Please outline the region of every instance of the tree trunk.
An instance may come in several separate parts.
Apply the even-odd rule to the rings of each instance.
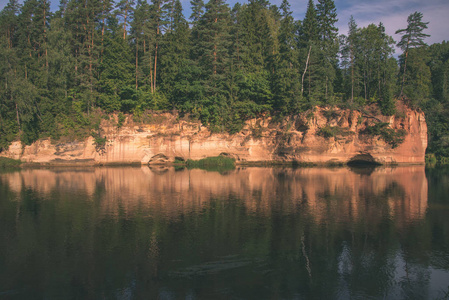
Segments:
[[[44,33],[44,38],[45,56],[45,61],[46,71],[48,74],[48,60],[47,53],[48,55],[47,48],[47,44],[46,27],[46,11],[45,7],[46,5],[46,1],[44,1],[44,13],[43,17]]]
[[[105,25],[105,17],[103,17],[103,21],[101,35],[101,55],[100,53],[101,58],[100,58],[101,60],[101,64],[103,61],[103,57],[104,45],[104,41]],[[105,9],[105,3],[103,6],[103,13]]]
[[[157,54],[158,48],[158,44],[156,41],[155,54],[155,60],[154,69],[153,86],[153,92],[157,91],[156,90],[156,84],[157,68]]]
[[[353,104],[354,96],[354,68],[353,53],[352,44],[351,47],[350,51],[351,69],[351,104]]]
[[[149,59],[148,57],[149,66],[150,82],[150,87],[151,93],[154,93],[153,81],[153,77],[152,73],[153,74],[151,66],[151,58],[150,43],[148,43],[149,47],[148,52]]]
[[[328,76],[326,76],[326,80],[325,91],[325,99],[327,103],[328,101]]]
[[[138,38],[136,38],[136,50],[135,67],[135,76],[136,92],[138,88]]]
[[[405,78],[407,62],[408,54],[408,46],[405,53],[404,67],[403,78],[402,77],[401,89],[400,93],[399,98],[401,98],[403,94],[403,90],[405,82]]]
[[[21,130],[20,121],[18,108],[18,104],[16,102],[15,108],[16,106],[16,111],[17,123],[19,128],[19,132]]]
[[[123,38],[125,41],[126,37],[126,23],[128,11],[128,8],[129,2],[127,2],[126,9],[125,8],[124,23],[124,27]]]
[[[160,28],[159,19],[158,22],[156,32],[156,37],[155,54],[154,72],[153,83],[153,92],[156,92],[156,87],[157,69],[157,61],[158,57],[157,53],[158,49],[158,37],[160,32]],[[158,11],[160,11],[160,7],[158,7]]]
[[[308,54],[307,56],[306,65],[302,76],[301,87],[301,97],[303,96],[304,84],[304,78],[307,71],[309,60],[311,52],[312,44],[309,48]]]
[[[216,74],[216,70],[217,54],[217,47],[216,43],[217,39],[217,34],[215,31],[214,45],[213,58],[214,56],[213,62],[214,60],[213,69],[213,73],[214,75]],[[214,23],[217,23],[218,19],[219,18],[215,18]]]

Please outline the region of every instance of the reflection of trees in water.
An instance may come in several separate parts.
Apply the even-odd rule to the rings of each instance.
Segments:
[[[443,219],[440,212],[429,210],[435,219],[416,213],[406,216],[415,200],[424,201],[418,193],[411,195],[421,183],[423,171],[395,173],[360,175],[344,170],[282,170],[264,169],[227,176],[199,171],[166,172],[159,174],[105,168],[88,173],[85,183],[76,185],[68,182],[69,173],[57,172],[54,186],[41,187],[39,183],[45,173],[38,173],[39,178],[22,174],[20,188],[4,176],[0,176],[0,192],[12,201],[0,201],[0,234],[4,269],[0,274],[12,274],[3,285],[6,289],[14,289],[19,272],[26,274],[22,281],[31,284],[30,291],[42,291],[43,287],[53,286],[49,297],[76,295],[80,298],[113,298],[130,294],[136,298],[143,297],[156,298],[161,295],[212,297],[220,291],[222,297],[291,298],[297,295],[309,298],[385,297],[426,299],[431,279],[429,268],[435,259],[433,252],[446,253],[449,237],[447,214]]]

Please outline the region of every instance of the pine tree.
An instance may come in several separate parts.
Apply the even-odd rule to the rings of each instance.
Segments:
[[[355,96],[358,96],[359,92],[359,74],[356,62],[356,58],[358,58],[359,54],[358,52],[360,47],[360,32],[354,19],[352,15],[348,24],[349,29],[347,37],[344,37],[342,45],[342,50],[343,64],[349,68],[350,88],[350,102],[353,103]]]
[[[277,30],[279,25],[272,10],[268,9],[266,1],[251,1],[242,11],[240,19],[240,28],[242,28],[239,39],[241,42],[239,46],[239,57],[242,61],[245,71],[252,72],[259,72],[262,68],[272,73],[273,71],[273,57],[278,51]]]
[[[0,151],[6,149],[10,143],[15,138],[21,127],[18,102],[13,91],[13,86],[18,76],[17,72],[19,64],[19,49],[17,43],[18,32],[20,32],[19,21],[20,6],[16,0],[11,0],[0,13],[0,90]]]
[[[134,6],[135,4],[133,0],[121,0],[116,6],[116,15],[120,16],[122,20],[123,28],[123,39],[126,39],[127,31],[127,27],[128,25],[131,21],[133,16],[134,10]]]
[[[152,91],[156,93],[156,89],[158,80],[157,72],[159,56],[159,53],[158,53],[161,40],[164,29],[169,23],[168,18],[169,20],[167,9],[170,7],[166,5],[167,1],[165,0],[152,0],[152,5],[150,10],[152,21],[151,28],[153,31],[154,36],[153,41],[153,45],[154,53],[153,55],[154,59],[153,70],[153,74]]]
[[[137,90],[139,86],[139,82],[142,76],[141,65],[143,54],[146,50],[145,46],[146,41],[144,37],[145,35],[145,24],[150,22],[149,4],[146,1],[138,0],[136,6],[134,13],[134,17],[131,23],[130,36],[134,47],[135,55],[135,89]]]
[[[335,80],[337,63],[338,43],[337,36],[338,30],[334,25],[338,21],[337,17],[336,8],[333,0],[318,0],[317,9],[318,34],[320,42],[320,48],[323,52],[323,59],[319,61],[319,66],[322,72],[324,82],[321,82],[322,89],[324,89],[324,97],[325,101],[329,101],[333,91],[333,81]]]
[[[317,94],[313,92],[313,88],[316,84],[314,81],[316,71],[315,70],[316,61],[318,60],[318,56],[320,51],[318,43],[319,41],[319,29],[316,10],[314,5],[313,0],[309,0],[305,17],[300,27],[298,41],[301,59],[301,74],[302,72],[301,81],[301,97],[303,97],[305,89],[310,101],[312,94]]]
[[[189,19],[191,20],[191,24],[195,26],[195,24],[196,26],[204,13],[204,4],[203,0],[192,0],[190,1],[192,12]]]
[[[133,74],[134,66],[132,62],[132,54],[128,43],[123,38],[123,27],[118,24],[116,19],[111,18],[108,22],[110,30],[106,32],[104,39],[105,47],[103,60],[100,64],[99,68],[101,73],[101,78],[97,84],[99,92],[99,105],[108,112],[116,111],[120,110],[130,112],[137,104],[136,93],[134,85],[134,78]]]
[[[4,37],[8,42],[8,48],[11,49],[15,46],[15,38],[16,32],[18,28],[18,15],[20,11],[21,6],[17,0],[10,0],[8,3],[0,13],[0,35]]]
[[[198,56],[196,58],[202,70],[203,75],[202,77],[205,87],[205,99],[209,107],[203,114],[203,118],[208,122],[217,126],[219,130],[224,130],[229,97],[227,89],[227,79],[230,69],[230,55],[229,51],[231,44],[230,33],[231,19],[229,7],[223,0],[211,0],[205,6],[206,10],[199,23],[197,28],[198,40],[194,42],[197,48],[196,53]]]
[[[401,40],[398,42],[397,46],[403,50],[403,69],[401,87],[401,91],[399,97],[402,97],[403,93],[406,76],[407,62],[409,51],[410,49],[415,48],[426,45],[424,42],[424,38],[431,36],[422,32],[426,29],[429,22],[423,22],[422,20],[423,14],[419,12],[415,12],[408,16],[407,20],[408,24],[407,28],[397,30],[395,34],[402,34]]]
[[[297,58],[298,59],[296,37],[296,26],[292,16],[290,5],[287,0],[283,0],[280,8],[282,17],[279,30],[279,54],[275,66],[275,70],[272,80],[274,86],[273,90],[275,97],[275,108],[285,113],[298,106],[299,84]]]
[[[174,4],[172,27],[172,29],[164,35],[161,50],[161,90],[167,94],[170,94],[177,74],[188,57],[189,51],[189,38],[190,32],[188,23],[185,19],[182,12],[182,6],[180,1],[176,0]]]

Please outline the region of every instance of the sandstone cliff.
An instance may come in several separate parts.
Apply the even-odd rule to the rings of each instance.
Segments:
[[[178,159],[199,159],[211,156],[226,155],[235,158],[237,162],[278,161],[287,161],[325,163],[345,163],[356,160],[370,161],[384,164],[395,163],[408,163],[417,164],[424,163],[427,140],[427,128],[424,113],[404,107],[400,108],[399,116],[379,116],[371,113],[334,108],[323,108],[317,107],[314,111],[290,117],[278,122],[269,117],[247,121],[243,130],[236,134],[214,134],[198,122],[183,120],[172,114],[156,114],[150,124],[135,124],[129,117],[122,128],[118,128],[113,121],[102,121],[101,134],[106,140],[105,145],[98,145],[92,137],[85,140],[60,143],[49,140],[40,140],[29,146],[23,147],[20,142],[14,142],[9,149],[0,155],[28,162],[41,163],[78,163],[91,164],[163,162]],[[384,136],[374,133],[368,129],[376,128],[374,124],[383,125],[386,132],[398,136],[402,141],[396,144]]]

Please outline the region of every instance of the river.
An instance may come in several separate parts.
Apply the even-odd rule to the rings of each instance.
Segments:
[[[11,299],[426,299],[447,299],[449,295],[449,169],[439,168],[425,170],[424,166],[365,168],[242,168],[220,172],[195,169],[153,168],[145,167],[122,167],[26,169],[14,172],[0,173],[0,298]]]

